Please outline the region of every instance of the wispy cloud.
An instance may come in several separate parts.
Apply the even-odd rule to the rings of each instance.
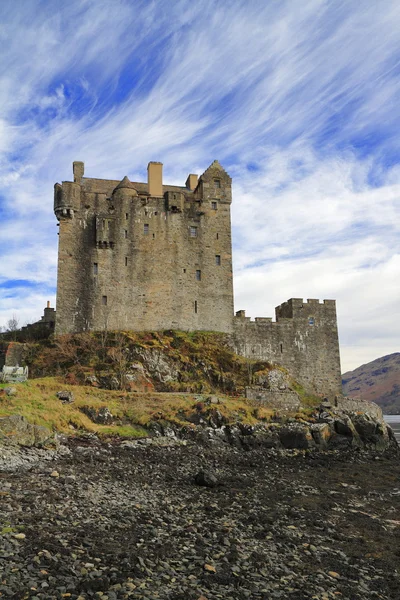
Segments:
[[[42,281],[46,293],[54,292],[57,236],[52,213],[53,182],[71,178],[71,161],[84,159],[89,176],[144,179],[148,160],[164,161],[166,181],[183,184],[188,172],[201,172],[217,157],[234,178],[233,224],[234,228],[237,305],[253,315],[272,314],[273,307],[291,296],[337,297],[345,368],[394,350],[400,329],[394,316],[397,298],[400,173],[398,165],[400,112],[400,9],[396,0],[388,0],[377,8],[376,2],[309,0],[300,3],[233,0],[218,4],[210,0],[165,2],[138,0],[77,0],[55,6],[37,0],[20,6],[8,0],[2,3],[0,95],[0,285],[7,280]],[[16,311],[33,320],[39,316],[45,297],[16,284],[14,296],[0,297],[0,324]]]

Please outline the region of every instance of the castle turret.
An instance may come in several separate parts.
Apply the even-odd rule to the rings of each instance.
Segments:
[[[204,201],[223,203],[232,203],[231,182],[232,182],[231,178],[222,166],[216,159],[212,163],[208,168],[199,178],[199,184],[197,187],[196,194]]]
[[[54,211],[58,220],[65,219],[69,219],[73,218],[75,213],[80,209],[80,202],[81,182],[84,172],[84,162],[74,162],[73,166],[74,182],[63,181],[62,184],[56,183],[54,187]]]

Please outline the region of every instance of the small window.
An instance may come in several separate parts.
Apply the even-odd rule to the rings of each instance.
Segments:
[[[107,305],[107,296],[102,296],[102,305]]]
[[[199,281],[201,280],[201,270],[196,270],[196,280]]]
[[[315,324],[315,320],[314,317],[309,317],[308,321],[309,325],[313,325]]]
[[[125,219],[128,220],[129,218],[129,213],[125,213]]]
[[[216,265],[219,265],[217,266],[221,265],[221,256],[219,255],[215,255],[215,261]]]
[[[283,345],[284,344],[280,343],[280,352],[283,353]]]
[[[93,274],[96,275],[98,274],[98,263],[93,263]]]
[[[105,229],[106,223],[106,221],[104,220],[102,220],[102,225],[103,229]]]
[[[143,231],[144,235],[148,235],[149,233],[149,224],[144,224],[144,228]]]
[[[216,238],[218,241],[219,237],[219,233],[216,234]]]
[[[125,266],[128,266],[128,257],[125,257]]]
[[[216,201],[212,201],[211,204],[212,211],[213,210],[217,210],[217,203]]]
[[[194,310],[197,315],[198,310],[198,306],[197,299],[194,303]]]
[[[214,179],[214,186],[217,188],[221,188],[221,180],[219,179]]]
[[[189,229],[190,237],[193,238],[197,237],[197,227],[191,225]]]
[[[152,236],[153,239],[155,239],[155,233],[153,233]]]
[[[126,240],[128,237],[128,231],[126,230],[124,230],[124,236]]]

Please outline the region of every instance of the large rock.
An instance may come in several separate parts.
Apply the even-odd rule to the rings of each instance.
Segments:
[[[284,426],[280,429],[279,434],[279,438],[281,443],[284,448],[289,449],[308,449],[314,445],[313,438],[309,428],[304,425],[295,423],[290,425]]]
[[[325,423],[316,423],[312,424],[310,429],[313,438],[316,444],[320,447],[326,447],[328,444],[332,436],[332,429],[329,423],[323,422]]]
[[[85,406],[79,408],[82,412],[91,419],[94,423],[104,425],[109,425],[113,423],[114,419],[112,414],[108,407],[102,407],[97,409],[93,407]]]
[[[216,476],[212,473],[208,471],[205,471],[201,470],[195,475],[194,480],[195,484],[197,485],[212,488],[217,486],[218,485],[218,481]]]
[[[34,446],[39,447],[48,444],[54,440],[54,437],[51,431],[45,427],[31,424],[23,417],[19,415],[13,415],[0,418],[0,441],[10,440],[15,443],[21,446]]]
[[[63,390],[58,392],[57,391],[56,397],[64,404],[69,404],[73,402],[74,402],[74,397],[72,391]]]

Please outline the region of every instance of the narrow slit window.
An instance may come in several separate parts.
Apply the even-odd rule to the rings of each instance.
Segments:
[[[107,304],[107,296],[104,296],[103,294],[102,299],[102,305],[106,306]]]
[[[128,220],[129,218],[129,213],[125,213],[125,219]]]
[[[216,238],[218,241],[219,237],[219,233],[216,234]]]
[[[197,281],[201,281],[201,270],[196,270],[196,279]]]
[[[284,344],[280,343],[280,352],[283,353],[283,345]]]
[[[196,238],[197,236],[197,227],[193,226],[190,226],[189,231],[190,237],[192,238]]]
[[[93,274],[96,275],[98,274],[98,263],[93,263]]]
[[[152,237],[154,239],[155,239],[155,235],[153,232]]]
[[[217,210],[217,208],[218,206],[216,201],[212,201],[211,204],[212,211],[213,210]]]
[[[198,304],[197,299],[194,303],[194,311],[196,315],[198,311]]]
[[[125,257],[125,266],[128,266],[128,257]]]
[[[216,265],[220,266],[221,264],[221,256],[219,255],[215,255],[215,261]]]
[[[144,235],[148,235],[149,233],[149,224],[144,224],[144,228],[143,231]]]
[[[126,240],[128,237],[128,231],[126,230],[124,230],[124,236]]]

